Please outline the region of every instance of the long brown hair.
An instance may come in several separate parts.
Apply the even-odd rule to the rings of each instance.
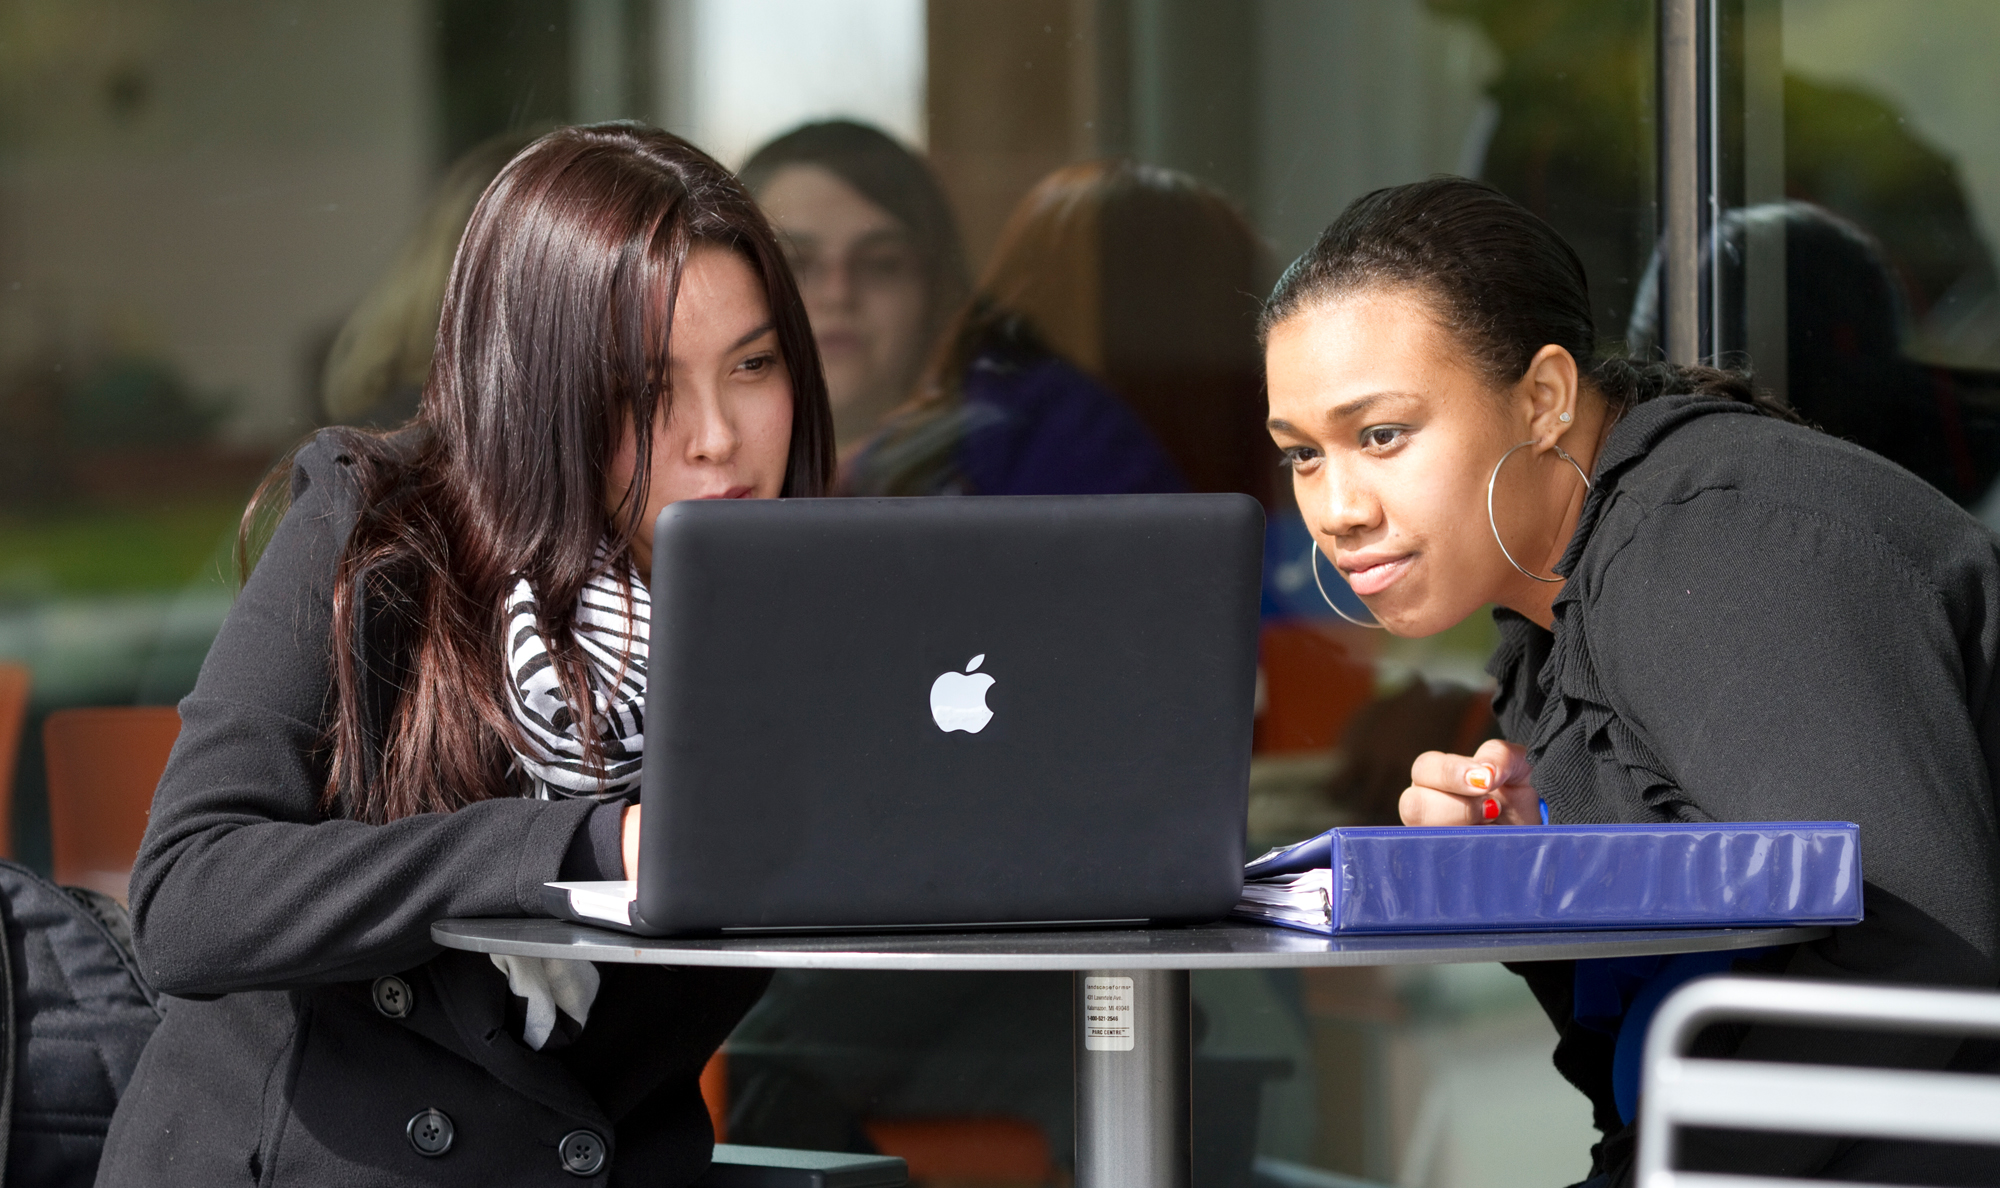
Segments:
[[[1118,158],[1069,165],[1043,178],[1013,209],[970,302],[947,328],[914,402],[893,419],[875,448],[880,469],[851,476],[860,493],[912,494],[936,484],[940,463],[937,425],[949,424],[968,369],[984,352],[1013,349],[1054,354],[1097,379],[1135,411],[1195,491],[1241,491],[1267,500],[1278,461],[1264,423],[1261,358],[1255,331],[1266,267],[1264,247],[1251,226],[1224,195],[1187,174]]]
[[[794,282],[767,222],[737,179],[699,149],[665,132],[626,123],[560,129],[532,143],[500,171],[476,206],[454,259],[420,414],[396,437],[347,430],[342,448],[360,465],[363,509],[338,564],[330,639],[335,680],[325,808],[351,818],[378,823],[509,794],[511,747],[521,740],[506,708],[502,601],[524,577],[537,597],[542,631],[566,699],[579,713],[586,756],[598,755],[586,662],[573,633],[574,609],[602,539],[612,542],[611,572],[623,573],[644,506],[654,423],[666,390],[668,336],[684,261],[696,243],[736,250],[761,277],[794,393],[785,495],[818,495],[831,473],[831,420],[814,341]],[[637,477],[617,509],[604,507],[607,459],[629,423],[637,450]],[[388,620],[396,664],[372,646],[364,675],[357,643],[385,638],[376,617]],[[385,687],[395,694],[382,738],[373,737]]]

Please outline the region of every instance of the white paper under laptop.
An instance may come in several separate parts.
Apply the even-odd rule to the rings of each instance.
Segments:
[[[631,909],[637,894],[635,880],[610,881],[548,882],[544,887],[564,895],[569,912],[577,916],[628,927],[632,924]]]

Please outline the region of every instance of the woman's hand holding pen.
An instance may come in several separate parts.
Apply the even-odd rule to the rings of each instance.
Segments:
[[[1398,806],[1403,824],[1414,826],[1456,826],[1486,824],[1537,824],[1542,821],[1539,796],[1530,783],[1531,769],[1522,746],[1497,739],[1484,742],[1471,757],[1433,751],[1422,754],[1412,765],[1412,785],[1403,792]]]

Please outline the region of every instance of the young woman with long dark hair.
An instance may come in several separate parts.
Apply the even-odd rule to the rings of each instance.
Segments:
[[[1400,808],[1406,824],[1534,823],[1545,808],[1554,823],[1848,820],[1861,825],[1867,919],[1820,941],[1762,952],[1521,967],[1560,1032],[1556,1066],[1591,1098],[1604,1139],[1593,1152],[1592,1183],[1630,1180],[1640,1048],[1652,1007],[1680,980],[1732,967],[1786,977],[1995,988],[2000,939],[1994,770],[2000,763],[2000,541],[1928,484],[1880,457],[1803,425],[1739,374],[1600,356],[1579,257],[1544,222],[1485,185],[1439,179],[1372,193],[1353,204],[1281,279],[1263,315],[1271,428],[1319,550],[1391,633],[1430,636],[1495,603],[1502,641],[1490,665],[1504,737],[1467,757],[1430,753],[1417,760]],[[1681,1144],[1683,1166],[1909,1184],[2000,1182],[1994,1149],[1694,1131]],[[1712,1054],[1769,1060],[1990,1070],[1992,1046],[1927,1037],[1845,1036],[1748,1026],[1705,1037]]]
[[[493,958],[438,950],[427,929],[439,917],[538,914],[545,880],[624,877],[633,862],[645,668],[650,531],[659,509],[677,499],[818,494],[831,471],[831,423],[808,320],[774,237],[746,191],[714,161],[678,138],[631,125],[562,129],[530,145],[499,173],[474,211],[452,269],[431,373],[416,420],[395,434],[326,430],[297,451],[284,475],[290,501],[181,710],[184,728],[160,786],[130,889],[136,941],[148,977],[174,998],[125,1095],[105,1152],[100,1184],[688,1183],[707,1165],[712,1134],[696,1083],[701,1066],[765,984],[760,974]]]

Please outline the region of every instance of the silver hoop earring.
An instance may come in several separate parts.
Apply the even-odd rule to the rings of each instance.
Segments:
[[[1563,577],[1543,577],[1528,570],[1512,557],[1501,538],[1494,512],[1494,493],[1498,475],[1506,460],[1520,449],[1535,444],[1535,440],[1531,439],[1520,443],[1502,455],[1489,477],[1486,500],[1490,526],[1495,540],[1503,555],[1515,569],[1530,579],[1547,584],[1555,584],[1564,581]],[[1577,462],[1559,446],[1554,446],[1554,452],[1576,470],[1583,482],[1587,491],[1593,489],[1593,483]]]
[[[1366,628],[1387,630],[1380,622],[1366,622],[1355,618],[1343,611],[1326,592],[1320,574],[1318,562],[1322,554],[1316,542],[1309,542],[1309,562],[1316,585],[1325,602],[1334,613],[1351,624]]]

